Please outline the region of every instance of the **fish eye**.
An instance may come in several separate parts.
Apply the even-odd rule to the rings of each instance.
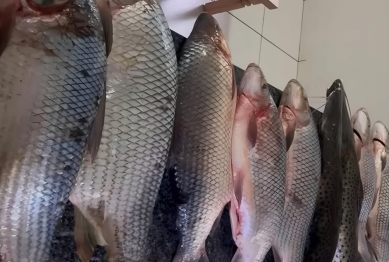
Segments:
[[[266,90],[267,88],[267,84],[263,84],[261,88],[263,89],[261,90]]]

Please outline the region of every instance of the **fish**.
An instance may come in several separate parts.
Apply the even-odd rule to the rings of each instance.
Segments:
[[[279,114],[283,127],[287,146],[285,203],[280,230],[273,244],[273,250],[275,261],[303,261],[304,249],[310,223],[314,212],[319,186],[319,182],[321,171],[321,154],[317,128],[310,109],[306,92],[297,80],[291,80],[284,89],[279,106]]]
[[[209,13],[203,13],[198,16],[191,33],[181,50],[178,66],[178,90],[176,111],[172,143],[168,166],[175,189],[178,206],[177,226],[180,236],[180,240],[172,262],[209,261],[205,248],[205,240],[211,232],[213,225],[217,225],[224,206],[230,201],[232,192],[231,150],[232,144],[232,133],[237,93],[230,50],[222,32],[216,20]]]
[[[153,0],[139,1],[133,5],[112,6],[113,32],[113,43],[111,53],[108,59],[105,120],[100,147],[94,160],[90,157],[85,159],[70,198],[75,210],[75,238],[77,245],[77,253],[82,261],[89,261],[93,254],[95,245],[104,246],[110,261],[146,261],[148,254],[148,234],[152,219],[152,215],[169,152],[173,129],[178,82],[177,60],[173,41],[166,19],[158,2]]]
[[[230,214],[234,239],[238,248],[232,261],[240,262],[262,261],[271,247],[273,241],[279,230],[284,207],[285,197],[286,151],[286,144],[282,126],[279,116],[277,107],[271,95],[263,71],[255,64],[249,64],[245,72],[239,88],[239,97],[234,122],[232,146],[232,161],[234,192],[231,202]]]
[[[375,253],[377,257],[376,261],[389,261],[389,165],[386,165],[382,173],[381,180],[381,184],[379,192],[376,225],[376,236],[374,244]],[[389,157],[386,155],[386,159]]]
[[[0,250],[1,261],[51,261],[50,256],[55,229],[60,225],[60,220],[85,154],[93,154],[98,148],[103,116],[105,87],[108,50],[111,43],[103,28],[113,22],[107,17],[99,15],[105,11],[99,9],[95,0],[61,0],[49,1],[25,0],[15,15],[15,23],[5,48],[0,58]],[[108,9],[108,4],[99,7]]]
[[[354,136],[348,109],[347,108],[347,103],[344,103],[342,110],[342,145],[341,150],[342,172],[342,219],[336,252],[333,259],[334,262],[355,261],[359,261],[360,257],[358,251],[358,231],[359,203],[358,192],[361,181],[357,156],[355,149]],[[340,80],[340,87],[345,94],[343,84]]]
[[[382,187],[382,181],[383,171],[387,164],[387,146],[389,142],[389,132],[386,126],[382,122],[378,121],[373,125],[370,138],[373,144],[373,149],[375,161],[376,180],[373,203],[372,208],[368,216],[366,228],[367,228],[367,239],[374,251],[374,254],[378,257],[382,256],[382,255],[377,248],[377,241],[379,241],[378,235],[378,213],[382,212],[379,210],[380,206],[380,200],[383,205],[385,199],[381,200],[381,196],[380,192]],[[383,231],[380,232],[382,235]]]
[[[342,129],[342,109],[344,101],[344,93],[340,87],[340,83],[337,79],[327,90],[327,100],[323,114],[318,129],[321,149],[322,171],[320,178],[319,191],[316,202],[316,206],[310,227],[304,254],[304,261],[309,262],[313,261],[322,262],[331,262],[334,256],[337,245],[342,214],[342,180],[341,157],[341,147],[342,143],[341,139]]]
[[[372,146],[372,142],[370,138],[370,119],[367,111],[364,107],[355,112],[351,119],[354,134],[355,148],[359,163],[359,167],[362,184],[362,200],[361,211],[359,216],[358,235],[358,251],[364,259],[366,261],[374,261],[374,258],[371,252],[371,249],[366,241],[366,225],[369,213],[372,207],[374,195],[376,174],[375,167],[375,160]]]

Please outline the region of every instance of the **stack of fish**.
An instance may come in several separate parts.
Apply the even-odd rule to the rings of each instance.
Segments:
[[[74,238],[79,259],[84,262],[92,259],[98,246],[104,246],[108,261],[154,261],[150,241],[155,227],[152,217],[163,174],[169,175],[170,190],[178,207],[175,220],[179,238],[173,254],[160,257],[155,260],[179,262],[209,261],[205,239],[216,231],[225,206],[229,207],[232,235],[237,248],[232,262],[283,261],[295,262],[306,261],[389,261],[389,167],[386,154],[389,132],[381,122],[374,123],[371,133],[369,116],[365,109],[359,109],[350,120],[342,81],[336,80],[326,92],[327,103],[320,122],[315,123],[305,90],[297,80],[288,81],[278,106],[274,100],[264,74],[257,64],[249,64],[237,89],[229,47],[216,20],[209,14],[201,14],[181,51],[178,64],[171,33],[157,0],[3,0],[0,7],[0,262],[39,262],[54,261],[55,233],[60,228],[67,201],[71,201],[74,211]]]

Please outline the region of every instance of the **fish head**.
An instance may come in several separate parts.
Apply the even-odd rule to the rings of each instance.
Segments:
[[[351,118],[351,122],[354,134],[355,134],[364,145],[368,143],[370,130],[371,126],[370,122],[370,118],[366,109],[364,108],[359,108]]]
[[[283,92],[280,103],[279,107],[280,117],[282,122],[287,122],[294,121],[296,124],[296,128],[300,128],[306,126],[310,123],[311,119],[311,114],[310,110],[307,96],[306,92],[299,82],[293,79],[294,80],[289,81]]]
[[[248,66],[245,72],[239,87],[238,90],[238,95],[244,95],[251,103],[256,109],[261,109],[268,108],[271,103],[271,97],[268,85],[263,73],[260,67],[256,63],[252,63],[248,65]]]
[[[319,137],[322,151],[322,155],[324,155],[327,157],[327,161],[332,161],[339,158],[342,141],[342,108],[344,101],[344,91],[340,88],[339,83],[335,81],[327,90],[326,98],[327,100],[325,108],[322,115],[319,133]]]
[[[227,61],[231,61],[231,52],[228,45],[223,33],[218,23],[215,18],[211,15],[207,13],[201,13],[198,17],[195,23],[190,37],[199,38],[204,40],[202,41],[210,41],[214,43],[216,47],[225,57]]]

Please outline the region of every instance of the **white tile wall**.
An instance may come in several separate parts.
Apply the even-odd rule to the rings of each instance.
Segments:
[[[230,13],[234,16],[236,17],[248,26],[257,32],[257,33],[262,34],[264,15],[265,11],[265,7],[262,5],[256,5],[248,7],[239,9],[231,11]]]
[[[303,4],[303,0],[281,0],[278,9],[272,10],[265,9],[264,19],[263,36],[286,52],[298,61],[301,27]]]
[[[263,38],[262,43],[259,65],[262,69],[265,76],[268,82],[269,83],[279,89],[283,90],[289,80],[296,78],[297,72],[298,63],[293,59],[271,43],[264,39]]]

